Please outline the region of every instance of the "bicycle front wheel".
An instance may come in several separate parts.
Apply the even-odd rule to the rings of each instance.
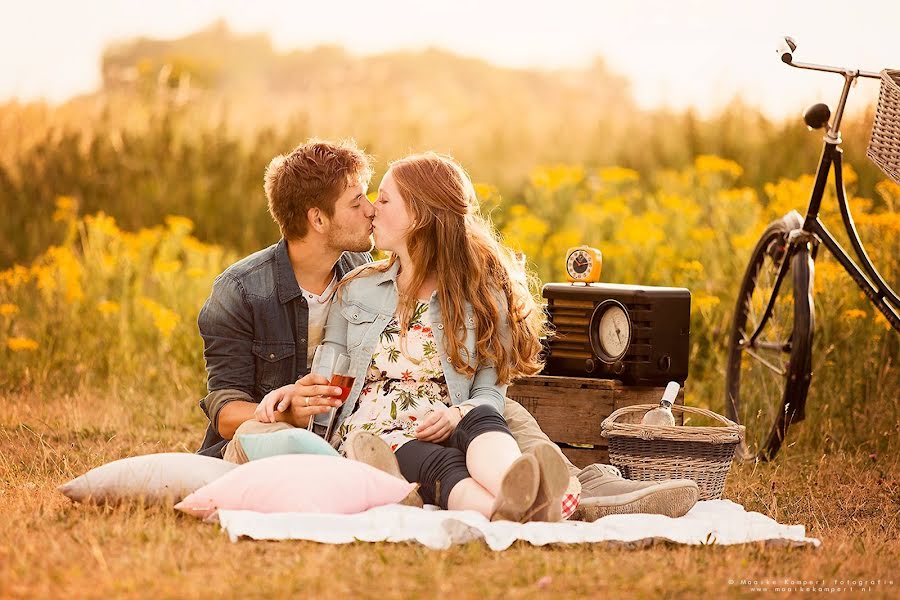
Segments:
[[[796,244],[789,254],[788,234],[802,226],[803,218],[797,211],[792,212],[770,224],[756,245],[743,278],[734,313],[729,340],[729,355],[726,373],[726,393],[725,404],[727,416],[746,427],[746,438],[741,448],[742,458],[768,460],[774,458],[784,441],[789,425],[805,419],[805,404],[811,376],[814,311],[812,296],[813,265],[808,243]],[[790,260],[788,270],[779,287],[771,315],[756,339],[750,340],[762,319],[767,305],[775,290],[776,281],[784,260]]]

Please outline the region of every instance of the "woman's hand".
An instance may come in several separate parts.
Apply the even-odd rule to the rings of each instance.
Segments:
[[[341,395],[341,388],[328,385],[328,381],[320,375],[308,374],[293,384],[289,384],[268,393],[262,400],[256,409],[254,415],[257,421],[268,423],[283,421],[298,427],[304,427],[308,422],[309,418],[317,414],[325,413],[334,408],[341,406],[343,402],[336,397]]]
[[[438,443],[447,439],[452,433],[461,419],[459,411],[454,407],[446,407],[442,409],[437,409],[429,413],[423,418],[416,431],[417,440],[427,442]]]

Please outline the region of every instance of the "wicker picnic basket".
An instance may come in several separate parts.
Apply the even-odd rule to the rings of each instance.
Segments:
[[[866,155],[881,168],[883,172],[895,182],[900,184],[900,70],[882,70],[881,75],[881,86],[869,144]]]
[[[704,416],[722,422],[725,426],[657,426],[618,422],[621,416],[636,413],[642,414],[659,405],[655,404],[643,404],[619,408],[601,423],[601,435],[608,439],[609,463],[618,468],[625,478],[642,481],[657,481],[666,479],[683,478],[691,479],[698,484],[701,500],[720,499],[736,448],[744,438],[744,427],[714,412],[699,408],[676,405],[672,406],[673,411]]]

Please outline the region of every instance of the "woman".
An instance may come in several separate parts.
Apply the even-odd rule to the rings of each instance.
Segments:
[[[459,164],[447,157],[429,152],[395,161],[383,178],[375,204],[374,233],[376,247],[392,253],[391,259],[362,267],[342,280],[328,319],[324,343],[351,355],[351,374],[357,378],[338,419],[342,442],[356,430],[380,436],[394,451],[404,477],[419,484],[424,501],[454,510],[476,510],[493,520],[561,520],[561,500],[570,478],[562,459],[549,443],[523,456],[502,417],[506,387],[514,378],[539,372],[540,335],[544,324],[543,315],[520,276],[512,253],[498,242],[490,226],[479,215],[473,184]]]

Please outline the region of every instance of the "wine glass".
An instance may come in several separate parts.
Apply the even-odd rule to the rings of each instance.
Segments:
[[[310,373],[321,375],[327,380],[331,380],[335,361],[335,352],[333,348],[323,345],[318,345],[315,350]],[[314,423],[314,416],[311,414],[307,428],[309,431],[313,431]]]
[[[330,385],[340,387],[341,391],[340,400],[345,401],[348,397],[355,380],[350,371],[350,356],[346,354],[341,354],[336,361],[331,378]],[[332,434],[337,414],[337,408],[332,408],[330,414],[328,424],[325,435],[325,440],[329,441]]]

